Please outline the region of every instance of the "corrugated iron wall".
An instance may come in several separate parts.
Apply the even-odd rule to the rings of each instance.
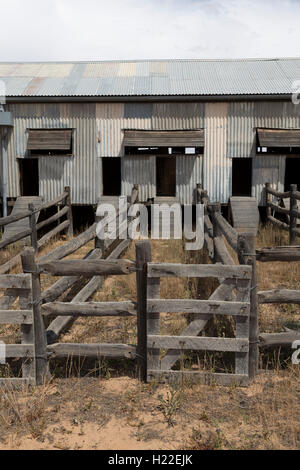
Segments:
[[[228,159],[226,146],[227,142],[227,127],[228,107],[228,103],[207,103],[205,110],[205,144],[204,167],[204,180],[203,184],[209,195],[212,202],[218,201],[226,204],[231,193],[231,170],[232,166],[230,157]]]
[[[14,130],[9,140],[7,156],[9,169],[8,174],[8,197],[15,197],[19,195],[19,174],[17,158],[24,158],[26,153],[27,137],[26,129],[31,128],[73,128],[73,157],[60,156],[55,158],[51,156],[39,158],[40,195],[47,201],[54,198],[63,191],[65,185],[71,186],[71,196],[73,204],[96,204],[98,195],[100,183],[100,174],[97,159],[97,144],[95,118],[96,105],[84,103],[56,104],[29,103],[31,104],[9,104],[9,110],[13,112],[14,122]]]
[[[300,128],[300,107],[295,105],[291,102],[265,102],[243,102],[229,103],[228,114],[228,129],[227,152],[227,156],[240,158],[245,157],[254,157],[256,153],[256,127],[277,128]]]
[[[186,156],[177,158],[177,180],[176,191],[181,203],[192,203],[197,183],[202,182],[204,188],[208,190],[212,201],[227,203],[231,193],[231,178],[232,158],[241,157],[253,157],[253,173],[252,192],[261,204],[262,184],[268,180],[276,185],[279,189],[283,188],[285,165],[285,157],[255,157],[255,127],[265,127],[300,128],[300,108],[291,103],[277,102],[253,102],[217,103],[79,103],[63,104],[55,103],[8,104],[8,109],[14,116],[14,129],[8,143],[7,155],[8,163],[8,197],[15,197],[19,195],[19,175],[17,159],[25,156],[27,139],[26,128],[74,128],[74,157],[43,157],[39,159],[40,193],[47,200],[52,199],[62,192],[65,185],[70,185],[72,190],[72,201],[76,204],[95,204],[102,193],[102,172],[101,157],[123,157],[123,129],[157,129],[168,130],[205,128],[205,157]],[[155,183],[156,178],[155,157],[124,157],[122,161],[122,194],[130,194],[134,183],[140,184],[142,201],[156,196]]]
[[[279,191],[284,192],[285,166],[285,156],[260,156],[253,159],[252,182],[252,196],[257,198],[258,204],[262,206],[266,205],[266,201],[264,188],[266,182],[270,182],[273,188]]]

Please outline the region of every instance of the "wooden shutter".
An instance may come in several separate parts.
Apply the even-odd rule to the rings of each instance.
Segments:
[[[289,148],[294,147],[300,147],[300,129],[257,129],[258,142],[258,146],[271,148],[274,147],[280,148],[280,147],[284,148],[285,147]]]
[[[169,131],[158,131],[136,130],[124,130],[125,137],[124,140],[124,145],[128,147],[204,147],[204,129],[198,130],[191,130]]]
[[[72,133],[72,129],[45,129],[41,130],[35,129],[37,130],[28,130],[28,138],[27,149],[30,150],[71,150]]]

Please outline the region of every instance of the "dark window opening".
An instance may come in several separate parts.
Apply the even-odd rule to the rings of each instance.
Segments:
[[[20,181],[20,191],[22,196],[39,196],[39,174],[38,159],[24,158],[26,159],[19,159]]]
[[[103,185],[103,196],[119,196],[121,193],[121,158],[115,157],[109,158],[102,158],[102,163]]]
[[[232,158],[232,196],[251,196],[252,192],[252,158]]]
[[[300,190],[300,158],[286,158],[286,162],[285,179],[284,191],[286,191],[290,190],[290,185],[293,184],[297,184],[298,190]]]
[[[48,156],[55,155],[73,155],[73,148],[72,129],[29,129],[28,134],[27,151],[29,156],[40,155]]]
[[[156,176],[157,196],[167,196],[174,197],[176,194],[176,158],[156,157]]]
[[[257,149],[257,154],[268,154],[287,155],[300,155],[300,147],[262,147],[258,146]]]
[[[131,147],[125,146],[125,155],[155,155],[153,156],[160,155],[191,155],[189,154],[195,155],[204,153],[204,147],[146,147],[148,146],[142,147]]]

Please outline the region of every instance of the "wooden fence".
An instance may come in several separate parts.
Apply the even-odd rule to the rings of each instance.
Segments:
[[[45,255],[35,259],[36,254],[34,248],[25,249],[21,255],[24,274],[16,275],[0,275],[0,288],[6,289],[0,301],[0,323],[14,323],[19,319],[22,334],[21,345],[8,346],[9,357],[26,357],[27,362],[33,354],[30,367],[24,365],[22,369],[22,379],[3,379],[2,382],[16,384],[23,382],[41,384],[48,374],[48,358],[75,356],[88,357],[120,357],[135,358],[136,350],[135,346],[112,344],[74,344],[56,343],[61,333],[72,325],[76,318],[83,316],[131,316],[136,315],[136,302],[87,303],[88,299],[103,285],[106,275],[128,274],[135,270],[135,263],[116,259],[127,249],[131,242],[129,239],[120,239],[117,234],[116,240],[99,240],[97,236],[97,226],[100,222],[95,222],[91,227],[75,238]],[[95,247],[81,260],[62,260],[67,256],[75,252],[94,239]],[[26,310],[21,315],[19,311],[7,311],[20,295],[16,290],[16,279],[23,286],[22,295],[22,304]],[[50,287],[42,293],[40,278],[42,273],[61,277]],[[70,289],[76,294],[71,302],[55,302],[59,298]],[[138,198],[138,189],[135,185],[130,201],[137,202]],[[55,317],[46,330],[44,320],[50,315]],[[103,218],[103,225],[107,224],[107,218]]]
[[[300,224],[300,210],[297,201],[300,201],[300,193],[297,189],[297,185],[294,184],[290,185],[290,191],[284,192],[280,192],[272,189],[270,183],[266,183],[265,188],[267,204],[267,218],[272,224],[289,232],[289,241],[290,245],[294,244],[297,236],[300,236],[300,228],[297,228],[297,223]],[[275,214],[280,214],[285,217],[286,221],[278,220],[275,216]],[[273,200],[277,197],[277,203]]]
[[[55,200],[42,204],[38,209],[34,209],[33,205],[29,203],[28,210],[19,215],[11,215],[0,219],[0,227],[3,227],[26,218],[29,218],[29,229],[18,233],[10,238],[5,239],[0,242],[0,250],[26,238],[30,237],[31,246],[32,246],[36,253],[44,246],[55,236],[62,232],[66,232],[69,237],[73,237],[73,227],[72,210],[70,194],[70,187],[65,187],[65,192],[58,196]],[[0,267],[0,274],[4,274],[8,272],[20,263],[21,259],[21,254],[18,254],[1,266]],[[52,216],[38,223],[36,220],[36,214],[56,206],[60,207],[59,208],[58,212]],[[58,225],[40,238],[39,237],[39,232],[46,227],[54,222],[58,222]],[[63,218],[67,219],[62,221]]]
[[[257,262],[283,262],[300,261],[300,246],[276,247],[269,248],[255,249],[255,239],[253,234],[249,233],[238,233],[227,221],[221,214],[221,208],[220,204],[210,204],[207,192],[199,188],[198,191],[198,201],[204,203],[205,217],[204,223],[205,235],[205,245],[212,263],[230,264],[234,265],[235,263],[227,248],[225,239],[238,256],[239,263],[252,265],[251,296],[250,327],[250,340],[249,371],[250,377],[254,377],[257,373],[258,368],[259,348],[266,348],[274,346],[291,347],[293,341],[300,340],[300,333],[295,331],[290,331],[272,334],[259,332],[258,323],[259,304],[289,303],[296,304],[300,304],[300,290],[279,289],[275,289],[267,291],[258,291],[257,266]]]

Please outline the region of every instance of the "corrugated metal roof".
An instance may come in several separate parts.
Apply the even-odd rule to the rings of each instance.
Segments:
[[[155,96],[198,95],[202,96],[291,94],[293,81],[300,80],[300,58],[293,59],[251,59],[229,60],[175,60],[141,61],[92,62],[22,63],[0,63],[0,79],[4,80],[7,88],[7,96],[45,97],[82,96],[107,97],[112,96]]]

